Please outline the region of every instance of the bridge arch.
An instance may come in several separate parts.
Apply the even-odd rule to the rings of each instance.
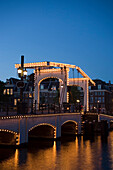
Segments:
[[[69,78],[69,86],[78,86],[83,88],[84,96],[84,107],[88,112],[89,110],[89,90],[88,88],[89,84],[88,86],[89,82],[88,78],[76,78],[72,79],[74,78]]]
[[[72,120],[68,120],[64,122],[63,123],[61,126],[61,136],[68,135],[74,135],[78,134],[78,123],[76,121]]]
[[[16,132],[6,129],[0,129],[0,144],[3,145],[19,145],[19,137],[20,135]]]
[[[60,97],[60,104],[64,103],[62,102],[67,102],[67,93],[68,77],[69,69],[67,68],[66,67],[65,72],[63,69],[63,73],[61,69],[55,69],[53,68],[51,69],[40,70],[40,75],[38,70],[37,72],[37,69],[35,69],[35,93],[34,100],[38,103],[39,103],[40,95],[40,83],[44,80],[50,78],[55,78],[59,80]],[[62,93],[64,94],[62,98]],[[62,83],[63,85],[61,88]]]
[[[41,123],[37,125],[36,125],[29,129],[28,134],[29,137],[36,138],[56,138],[56,127],[51,124],[47,123]]]
[[[37,103],[40,103],[40,86],[43,81],[49,79],[55,79],[59,80],[59,90],[60,94],[59,103],[61,104],[63,101],[63,96],[65,95],[64,92],[64,88],[63,90],[62,86],[64,83],[64,82],[61,78],[57,77],[50,76],[52,77],[49,76],[47,77],[45,77],[38,82],[38,98],[39,102]]]

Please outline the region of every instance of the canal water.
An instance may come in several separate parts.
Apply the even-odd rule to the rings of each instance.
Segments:
[[[11,148],[0,148],[0,170],[106,170],[113,169],[113,131],[109,132],[108,136],[98,136],[100,135],[93,137],[83,137],[68,138],[64,138],[58,141],[51,141],[31,140],[29,143],[28,147],[24,148],[17,149]]]

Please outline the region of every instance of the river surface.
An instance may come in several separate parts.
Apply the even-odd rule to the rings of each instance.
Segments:
[[[11,148],[0,148],[0,170],[106,170],[113,169],[113,131],[109,132],[108,136],[104,137],[98,136],[87,138],[82,137],[68,138],[64,138],[58,141],[45,141],[37,140],[39,141],[34,140],[30,141],[28,147],[24,148],[17,149]]]

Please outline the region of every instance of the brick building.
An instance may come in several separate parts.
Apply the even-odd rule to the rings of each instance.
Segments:
[[[107,83],[99,79],[94,79],[96,80],[92,80],[96,83],[96,86],[89,86],[89,105],[90,111],[97,111],[106,113],[113,114],[113,86],[109,80],[109,83]]]
[[[17,87],[17,82],[21,81],[19,79],[11,78],[6,80],[4,91],[3,94],[8,96],[8,100],[9,98],[8,102],[11,104],[13,105],[11,106],[16,106],[18,101],[20,101],[20,88]],[[32,104],[33,100],[34,86],[32,81],[28,81],[26,80],[24,81],[23,94],[23,101],[26,103]]]

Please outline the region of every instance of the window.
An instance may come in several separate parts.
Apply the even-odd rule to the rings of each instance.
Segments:
[[[102,102],[104,103],[105,102],[105,98],[103,96],[102,98]]]
[[[97,97],[95,97],[95,101],[97,104]]]
[[[101,92],[98,92],[99,97],[101,94]]]
[[[90,103],[93,103],[93,97],[90,97]]]
[[[90,109],[93,109],[93,104],[90,104]]]
[[[95,97],[97,94],[97,92],[95,92]]]
[[[32,91],[32,87],[30,85],[29,90],[30,91]]]
[[[98,101],[100,104],[101,100],[101,97],[98,97]]]
[[[91,92],[90,95],[93,96],[93,92]]]
[[[89,90],[91,90],[91,86],[89,86]]]
[[[14,99],[14,105],[17,105],[17,99]]]
[[[6,89],[4,89],[3,93],[5,96],[6,92]]]
[[[105,106],[106,105],[102,104],[102,108],[105,108]]]
[[[41,84],[40,87],[41,91],[42,90],[44,89],[44,85]]]
[[[9,89],[7,89],[7,95],[9,95]]]
[[[10,95],[13,95],[13,89],[10,89]]]
[[[29,98],[32,98],[32,93],[29,93]]]
[[[27,98],[28,98],[29,94],[30,93],[24,93],[24,97]]]
[[[102,93],[103,97],[104,95],[104,90]]]
[[[102,89],[101,88],[101,84],[98,85],[98,90]]]
[[[81,87],[79,86],[76,87],[78,88],[76,89],[81,90]]]

